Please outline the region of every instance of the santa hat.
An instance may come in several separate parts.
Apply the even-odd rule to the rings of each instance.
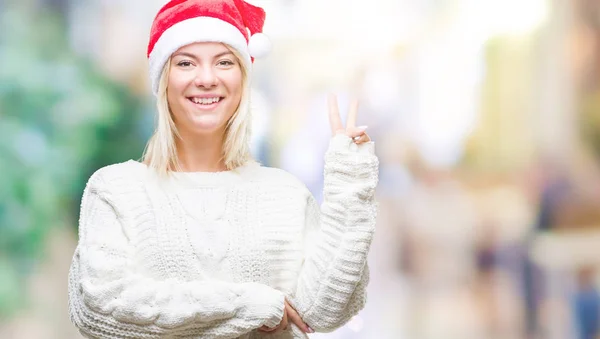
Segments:
[[[162,69],[172,53],[184,46],[196,42],[221,42],[230,46],[239,52],[249,69],[255,57],[259,58],[267,54],[270,50],[270,41],[262,32],[265,19],[265,13],[263,9],[240,0],[171,0],[160,9],[154,20],[151,30],[147,53],[149,61],[149,70],[153,93],[157,94],[159,81]]]

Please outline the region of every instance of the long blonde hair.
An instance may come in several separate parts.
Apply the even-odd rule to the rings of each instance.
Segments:
[[[142,162],[156,171],[163,177],[174,171],[181,171],[181,164],[177,153],[176,138],[181,138],[174,122],[167,98],[167,88],[171,61],[170,57],[165,64],[161,73],[157,97],[157,125],[154,133],[147,144],[142,157]],[[226,45],[234,53],[242,72],[242,93],[240,102],[237,109],[227,123],[223,147],[223,154],[221,160],[224,160],[227,170],[232,170],[250,161],[255,162],[250,153],[251,123],[252,118],[250,107],[250,70],[236,50]]]

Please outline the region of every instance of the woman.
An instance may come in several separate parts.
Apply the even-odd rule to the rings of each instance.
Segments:
[[[83,194],[79,227],[79,240],[69,275],[69,308],[72,321],[87,338],[306,338],[306,333],[331,331],[341,326],[364,307],[368,280],[367,256],[374,230],[376,211],[374,191],[378,178],[378,161],[365,128],[354,128],[357,108],[355,103],[343,128],[335,99],[330,100],[330,120],[333,136],[326,154],[324,202],[320,208],[304,185],[291,175],[279,169],[263,167],[251,159],[248,145],[250,125],[249,86],[252,62],[266,42],[261,34],[265,16],[262,9],[239,0],[172,0],[160,10],[153,23],[148,52],[153,93],[157,96],[158,126],[146,149],[142,163],[131,160],[102,168],[92,175]]]

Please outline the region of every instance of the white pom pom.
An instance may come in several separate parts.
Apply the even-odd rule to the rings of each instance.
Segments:
[[[250,55],[255,58],[260,58],[264,57],[270,53],[272,45],[270,40],[266,34],[260,33],[256,33],[250,37],[248,47]]]

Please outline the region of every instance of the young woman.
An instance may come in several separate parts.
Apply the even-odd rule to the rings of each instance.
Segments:
[[[71,319],[85,337],[93,338],[307,338],[306,333],[331,331],[343,325],[365,306],[368,275],[367,256],[374,231],[376,212],[374,192],[378,179],[378,160],[364,127],[355,127],[357,104],[353,104],[344,128],[333,96],[329,108],[332,137],[325,158],[324,202],[320,208],[305,186],[291,175],[279,169],[264,167],[252,160],[249,150],[250,128],[249,92],[253,57],[259,55],[266,42],[261,32],[265,16],[264,11],[241,0],[171,0],[159,11],[153,24],[148,51],[152,89],[157,98],[158,126],[148,145],[142,163],[132,160],[102,168],[91,176],[83,193],[79,226],[79,240],[69,275],[69,307]]]

